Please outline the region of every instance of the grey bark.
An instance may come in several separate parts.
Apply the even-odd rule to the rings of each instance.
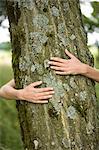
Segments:
[[[81,17],[79,2],[78,0],[23,0],[7,0],[7,10],[9,19],[10,27],[10,31],[12,46],[12,61],[15,81],[17,89],[23,88],[30,83],[35,81],[42,80],[43,82],[42,87],[50,86],[54,88],[55,94],[48,104],[34,104],[26,102],[21,101],[17,102],[17,107],[19,114],[19,118],[22,134],[23,143],[26,150],[92,150],[98,150],[97,129],[97,123],[96,100],[94,84],[91,80],[80,75],[76,75],[62,76],[56,75],[54,71],[50,70],[48,63],[47,63],[51,56],[56,56],[68,59],[65,55],[64,50],[66,48],[76,56],[83,62],[92,65],[93,61],[92,57],[87,47],[87,39],[85,34]]]

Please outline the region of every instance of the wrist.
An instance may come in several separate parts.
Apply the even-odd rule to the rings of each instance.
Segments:
[[[18,90],[16,90],[16,98],[19,100],[23,100],[23,97],[22,94],[23,96],[22,92],[23,94],[22,89]]]
[[[88,65],[83,63],[82,64],[81,69],[82,67],[81,72],[82,75],[87,75],[88,71]]]

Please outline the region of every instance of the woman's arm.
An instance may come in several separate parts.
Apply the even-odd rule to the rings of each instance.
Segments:
[[[0,97],[2,97],[8,99],[23,100],[24,100],[35,103],[48,103],[48,99],[51,98],[54,93],[53,88],[49,87],[45,88],[38,88],[36,87],[42,84],[42,81],[35,82],[29,85],[23,89],[18,90],[16,89],[15,88],[15,83],[13,78],[11,81],[10,81],[6,84],[0,88]]]
[[[86,69],[85,70],[87,71],[81,74],[96,81],[97,82],[99,82],[99,70],[96,69],[90,66],[85,64],[85,66]]]
[[[99,82],[99,71],[88,65],[83,63],[68,51],[66,49],[65,51],[66,55],[67,55],[71,58],[67,60],[66,59],[62,59],[57,57],[52,57],[50,61],[49,62],[50,66],[51,65],[50,67],[55,70],[56,74],[62,75],[75,74],[73,75],[78,74],[80,74],[92,79],[98,82]]]
[[[11,81],[10,81],[6,84],[0,88],[0,97],[6,98],[9,99],[18,99],[18,95],[17,90],[13,87],[15,87],[15,83],[13,78]]]

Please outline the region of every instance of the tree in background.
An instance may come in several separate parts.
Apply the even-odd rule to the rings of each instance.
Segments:
[[[0,26],[2,22],[6,17],[6,0],[0,0]]]
[[[83,15],[83,20],[85,28],[87,33],[94,33],[94,32],[98,33],[99,31],[99,2],[97,1],[92,1],[90,2],[93,9],[93,12],[91,13],[91,17],[86,17],[88,16]],[[98,52],[96,58],[96,59],[99,64],[99,41],[98,39],[95,43],[95,45],[97,48]],[[85,0],[81,0],[81,2],[82,4],[86,2]],[[91,44],[90,46],[92,46]]]
[[[82,22],[79,1],[71,0],[60,0],[40,0],[42,1],[35,0],[23,1],[15,0],[7,1],[7,9],[10,26],[10,30],[12,46],[13,68],[16,85],[16,88],[23,88],[27,85],[34,81],[43,80],[43,87],[51,86],[55,89],[55,94],[48,104],[33,104],[26,102],[17,102],[17,107],[19,114],[19,119],[22,133],[22,137],[25,149],[32,150],[36,149],[45,150],[70,150],[68,149],[83,150],[98,150],[97,143],[97,123],[96,100],[95,93],[94,84],[91,80],[79,75],[71,76],[62,76],[56,75],[54,71],[50,70],[48,62],[51,56],[56,56],[66,58],[64,53],[64,49],[66,48],[78,57],[82,62],[87,63],[91,66],[93,64],[92,57],[87,47],[87,41]]]
[[[99,2],[95,1],[92,1],[91,3],[93,10],[92,15],[91,13],[92,17],[93,18],[89,18],[83,15],[83,18],[85,26],[87,26],[87,32],[93,32],[97,30],[98,30],[99,26]],[[83,2],[83,0],[82,0],[82,4]]]

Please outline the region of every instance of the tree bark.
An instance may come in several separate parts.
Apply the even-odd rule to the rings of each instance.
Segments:
[[[19,114],[19,118],[22,134],[22,138],[25,150],[98,150],[97,133],[97,123],[96,100],[94,84],[91,80],[80,75],[76,75],[62,76],[56,75],[54,71],[49,68],[48,61],[51,56],[56,56],[68,59],[65,55],[64,51],[66,48],[71,52],[83,62],[93,66],[93,59],[87,47],[87,40],[82,21],[80,8],[78,0],[12,0],[7,0],[7,10],[10,26],[10,31],[12,46],[12,61],[15,81],[17,89],[23,88],[27,85],[35,81],[42,80],[44,84],[40,87],[45,87],[50,86],[54,88],[55,94],[48,104],[33,104],[28,102],[22,101],[17,102],[17,107]]]

